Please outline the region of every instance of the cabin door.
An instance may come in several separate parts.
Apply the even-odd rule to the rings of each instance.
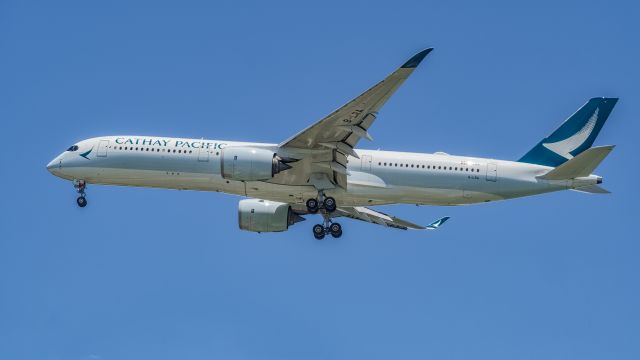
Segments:
[[[97,156],[100,157],[106,157],[107,155],[107,150],[109,146],[109,140],[100,140],[99,143],[97,152]]]
[[[210,153],[209,149],[201,147],[198,151],[198,161],[206,162],[209,161]]]
[[[496,182],[497,180],[497,164],[495,163],[488,163],[487,165],[486,180],[489,181]]]
[[[361,158],[361,170],[364,171],[369,172],[371,171],[372,157],[373,156],[367,155],[362,155]]]

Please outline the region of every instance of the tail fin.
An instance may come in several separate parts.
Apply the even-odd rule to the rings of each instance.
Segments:
[[[613,149],[615,145],[610,145],[608,146],[604,146],[591,148],[585,151],[545,174],[539,177],[539,178],[547,180],[563,180],[589,176],[595,169]]]
[[[522,162],[542,165],[556,167],[578,155],[592,146],[601,129],[618,100],[617,98],[592,98],[569,118],[558,128],[550,135],[541,141],[518,161]]]

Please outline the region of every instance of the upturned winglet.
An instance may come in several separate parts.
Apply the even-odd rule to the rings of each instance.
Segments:
[[[429,230],[434,230],[443,225],[450,217],[448,216],[446,216],[431,223],[424,227]]]
[[[422,61],[433,49],[434,48],[428,48],[418,53],[411,58],[400,67],[402,68],[416,68]]]

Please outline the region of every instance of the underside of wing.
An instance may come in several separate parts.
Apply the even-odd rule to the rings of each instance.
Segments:
[[[417,230],[434,230],[446,222],[450,217],[445,217],[437,220],[425,226],[415,224],[405,220],[365,207],[339,207],[336,211],[333,216],[342,216],[366,222],[373,223],[387,227],[391,227],[404,230],[412,229]]]

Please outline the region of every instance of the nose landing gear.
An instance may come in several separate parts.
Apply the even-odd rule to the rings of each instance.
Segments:
[[[86,182],[83,180],[74,180],[73,185],[79,195],[77,199],[76,200],[78,206],[82,208],[86,206],[87,205],[87,201],[85,196]]]

